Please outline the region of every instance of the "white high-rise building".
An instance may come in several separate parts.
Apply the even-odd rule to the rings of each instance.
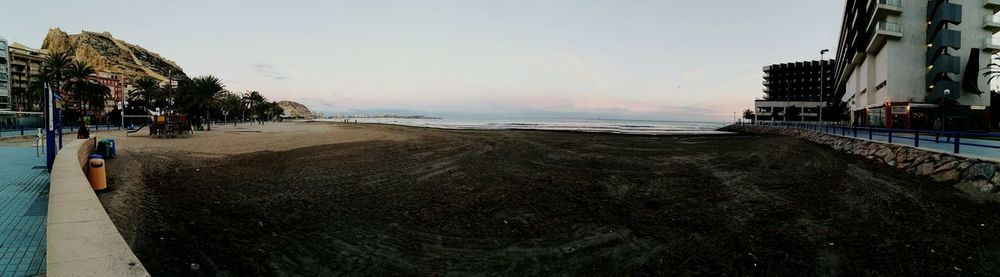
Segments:
[[[986,78],[982,76],[982,70],[989,64],[992,54],[1000,50],[1000,41],[992,37],[1000,28],[1000,18],[996,14],[1000,8],[1000,0],[847,0],[837,51],[835,74],[836,91],[850,108],[852,124],[863,126],[928,129],[942,127],[949,129],[973,129],[984,130],[998,127],[991,117],[991,91]]]

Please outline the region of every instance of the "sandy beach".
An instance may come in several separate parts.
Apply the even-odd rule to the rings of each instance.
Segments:
[[[363,275],[771,275],[995,275],[1000,273],[1000,218],[996,217],[997,204],[976,202],[950,186],[935,183],[797,139],[778,136],[646,136],[534,131],[454,131],[370,124],[284,123],[259,126],[222,127],[184,139],[153,139],[142,136],[118,137],[120,157],[109,162],[112,190],[99,195],[114,222],[153,276],[318,276],[350,274]]]

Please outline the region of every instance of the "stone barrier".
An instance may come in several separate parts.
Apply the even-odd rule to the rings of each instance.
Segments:
[[[48,214],[46,226],[46,276],[150,276],[128,246],[107,214],[93,190],[84,172],[88,153],[93,149],[95,138],[74,140],[68,143],[58,153],[54,162],[50,182]]]
[[[997,172],[1000,166],[997,162],[951,154],[925,150],[907,146],[863,139],[839,136],[815,131],[796,128],[784,128],[756,125],[730,125],[719,130],[746,133],[784,135],[811,141],[828,146],[836,150],[864,157],[873,161],[900,169],[917,176],[928,176],[937,182],[956,184],[961,188],[970,188],[977,192],[996,196],[1000,189],[1000,176]]]

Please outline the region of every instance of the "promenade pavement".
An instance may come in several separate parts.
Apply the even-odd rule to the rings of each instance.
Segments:
[[[45,170],[45,155],[36,156],[35,147],[17,146],[0,146],[0,276],[32,276],[45,271],[45,231],[48,202],[49,175]]]
[[[989,160],[1000,161],[1000,141],[994,140],[979,139],[967,138],[963,136],[959,142],[959,155]],[[954,139],[943,135],[936,138],[934,134],[921,133],[919,139],[919,148],[929,150],[953,154],[954,152]],[[820,131],[840,136],[864,139],[871,139],[876,141],[889,142],[890,139],[888,133],[876,131],[869,135],[869,131],[862,128],[858,128],[856,135],[853,129],[842,130],[838,129],[828,131],[820,129]],[[914,137],[914,133],[892,133],[892,143],[911,146],[915,146]]]

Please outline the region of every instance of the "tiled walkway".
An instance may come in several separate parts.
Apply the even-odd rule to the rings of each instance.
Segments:
[[[34,147],[0,147],[0,276],[32,276],[45,271],[45,227],[48,203],[49,174],[44,169],[44,155],[37,157]]]
[[[967,138],[963,137],[960,141],[961,144],[959,153],[964,155],[987,159],[1000,159],[1000,141]],[[953,140],[945,136],[936,137],[931,134],[922,133],[919,138],[920,139],[919,148],[938,150],[947,153],[954,153],[954,145]],[[829,130],[830,133],[840,136],[868,139],[870,136],[872,140],[887,142],[889,141],[888,133],[880,132],[874,132],[870,135],[868,131],[860,128],[856,133],[852,130],[843,131],[845,130]],[[892,141],[894,143],[914,146],[914,135],[911,133],[894,133]]]

